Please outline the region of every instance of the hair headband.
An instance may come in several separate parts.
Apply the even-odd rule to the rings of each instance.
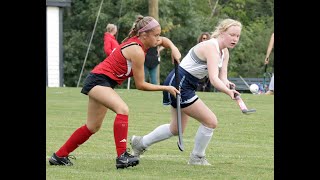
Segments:
[[[142,28],[138,30],[138,33],[144,32],[152,29],[156,27],[156,26],[160,26],[160,24],[154,19],[152,19],[147,25]]]

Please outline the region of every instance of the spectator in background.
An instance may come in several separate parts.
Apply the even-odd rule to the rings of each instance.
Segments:
[[[272,33],[269,43],[265,59],[265,64],[268,64],[269,62],[269,57],[272,50],[274,46],[274,33]],[[272,73],[271,81],[270,81],[269,85],[268,89],[269,88],[267,92],[264,94],[269,95],[274,95],[274,73]]]
[[[106,31],[104,35],[104,51],[107,57],[108,56],[109,56],[114,49],[118,46],[119,46],[119,44],[115,37],[115,36],[117,33],[117,26],[113,24],[108,24],[106,27]]]
[[[209,40],[211,35],[210,34],[209,32],[205,32],[201,33],[201,34],[198,38],[197,43],[199,43],[206,40]]]
[[[158,47],[153,47],[149,48],[147,52],[145,61],[144,66],[145,76],[145,80],[146,82],[150,82],[152,84],[158,84],[157,79],[157,74],[158,66],[160,62],[160,52],[165,48],[162,46],[156,46]],[[150,81],[148,81],[149,79],[150,76]]]
[[[211,84],[209,79],[207,76],[202,79],[200,80],[199,81],[197,88],[197,91],[202,91],[209,92],[211,88]],[[203,34],[202,32],[198,38],[197,43],[202,43],[200,42],[208,40],[212,37],[210,37],[210,33],[208,32],[203,32]]]

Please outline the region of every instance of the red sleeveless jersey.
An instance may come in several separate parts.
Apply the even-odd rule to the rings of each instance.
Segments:
[[[135,37],[130,38],[125,42],[121,43],[109,56],[97,65],[94,68],[91,72],[97,74],[103,74],[109,77],[114,80],[120,85],[125,80],[133,76],[132,63],[132,62],[126,59],[123,55],[121,51],[122,49],[127,47],[131,45],[128,44],[136,44],[140,45],[143,50],[144,50],[144,46],[137,36],[133,36]],[[144,51],[144,52],[146,56],[146,51]]]

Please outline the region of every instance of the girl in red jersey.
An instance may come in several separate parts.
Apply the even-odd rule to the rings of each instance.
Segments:
[[[115,37],[115,36],[117,33],[117,26],[114,24],[108,24],[106,28],[106,31],[104,35],[104,51],[106,55],[106,57],[110,55],[113,50],[118,46],[119,46],[119,44]]]
[[[175,87],[171,86],[156,85],[148,83],[144,81],[144,66],[145,56],[148,48],[160,45],[166,48],[170,48],[172,55],[172,64],[175,58],[178,62],[182,55],[175,45],[167,38],[160,36],[161,28],[158,22],[153,18],[149,16],[146,17],[138,16],[131,31],[126,39],[103,61],[96,66],[88,75],[85,80],[81,93],[88,95],[89,99],[88,104],[87,120],[85,124],[77,129],[73,133],[61,148],[54,153],[49,160],[50,165],[64,165],[69,166],[73,165],[69,158],[69,154],[86,141],[95,133],[100,129],[108,109],[112,110],[117,114],[114,121],[113,131],[117,155],[116,162],[116,168],[125,168],[139,164],[139,159],[131,155],[127,150],[128,120],[129,109],[127,105],[121,98],[114,89],[117,84],[122,84],[122,82],[132,76],[134,77],[136,88],[145,91],[166,91],[174,96],[179,92]]]

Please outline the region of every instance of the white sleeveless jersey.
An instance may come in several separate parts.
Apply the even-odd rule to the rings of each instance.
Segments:
[[[201,59],[195,54],[194,49],[195,46],[189,50],[188,54],[184,57],[179,65],[188,72],[199,79],[201,79],[208,75],[207,63],[206,61]],[[218,41],[214,38],[211,39],[206,41],[208,41],[214,44],[217,49],[218,52],[220,52]],[[222,64],[224,56],[224,52],[222,50],[222,55],[218,57],[220,57],[218,65],[219,69],[222,67]]]

